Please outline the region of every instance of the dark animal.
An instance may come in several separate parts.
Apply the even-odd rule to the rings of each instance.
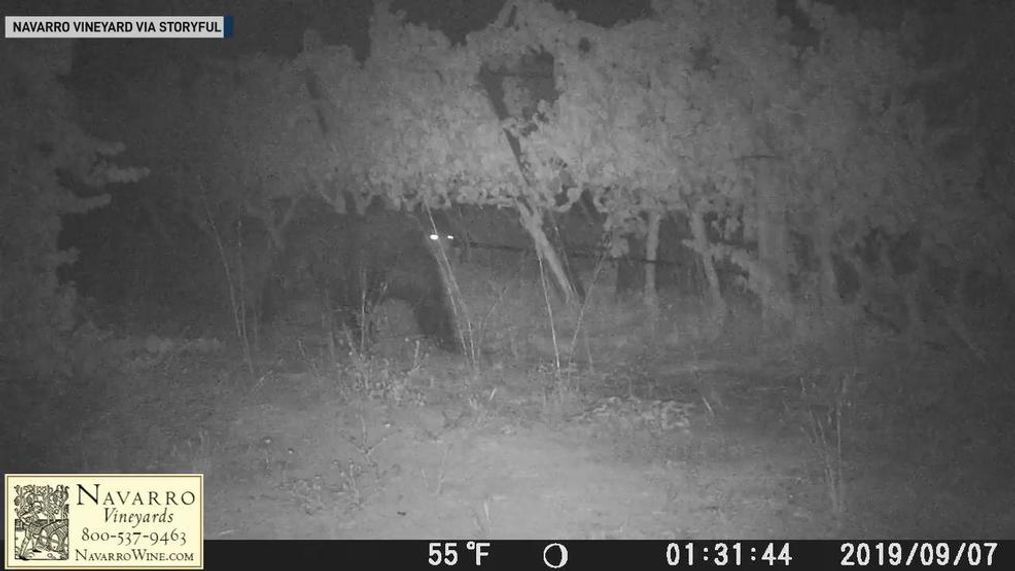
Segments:
[[[439,213],[435,213],[433,224],[429,215],[408,213],[372,206],[365,215],[337,213],[327,205],[315,205],[305,215],[292,222],[286,232],[285,247],[267,284],[262,314],[269,322],[293,295],[293,291],[311,289],[319,299],[322,310],[327,312],[333,329],[347,328],[359,339],[369,335],[366,325],[371,311],[388,300],[399,299],[411,306],[420,332],[445,350],[457,351],[459,347],[452,310],[449,305],[440,261],[453,237]]]

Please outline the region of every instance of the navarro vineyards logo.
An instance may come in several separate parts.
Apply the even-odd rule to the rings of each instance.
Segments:
[[[199,474],[4,474],[4,555],[5,569],[91,568],[152,568],[203,569],[203,476]]]
[[[13,502],[15,515],[15,558],[19,560],[67,560],[69,556],[69,544],[68,540],[69,526],[69,490],[67,485],[16,485]]]

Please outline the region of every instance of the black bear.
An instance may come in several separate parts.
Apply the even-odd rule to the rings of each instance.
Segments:
[[[263,317],[269,321],[296,288],[310,286],[319,300],[322,311],[327,311],[333,328],[347,327],[358,337],[369,334],[364,328],[372,309],[390,299],[402,300],[411,307],[420,332],[446,351],[457,351],[459,346],[453,313],[449,304],[441,262],[448,259],[446,249],[453,237],[442,214],[410,213],[388,209],[375,203],[362,215],[352,213],[340,214],[328,205],[315,202],[306,209],[304,215],[293,221],[285,231],[285,246],[265,287]]]

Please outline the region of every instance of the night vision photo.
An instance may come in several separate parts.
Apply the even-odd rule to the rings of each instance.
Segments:
[[[1015,539],[1015,3],[999,0],[439,0],[133,1],[5,0],[2,16],[217,17],[163,32],[216,32],[215,38],[129,36],[158,26],[92,24],[118,37],[14,38],[9,18],[0,51],[0,470],[6,474],[202,474],[204,539],[680,539]],[[59,526],[34,519],[17,528],[28,537],[19,554],[69,548]]]

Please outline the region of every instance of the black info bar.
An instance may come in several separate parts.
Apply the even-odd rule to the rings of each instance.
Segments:
[[[688,568],[803,569],[866,568],[982,568],[1015,569],[1014,541],[940,540],[701,540],[669,541],[647,540],[467,540],[439,541],[394,540],[336,541],[206,541],[205,563],[207,569],[254,565],[285,566],[294,569],[423,569],[554,570],[558,569],[653,570]]]

